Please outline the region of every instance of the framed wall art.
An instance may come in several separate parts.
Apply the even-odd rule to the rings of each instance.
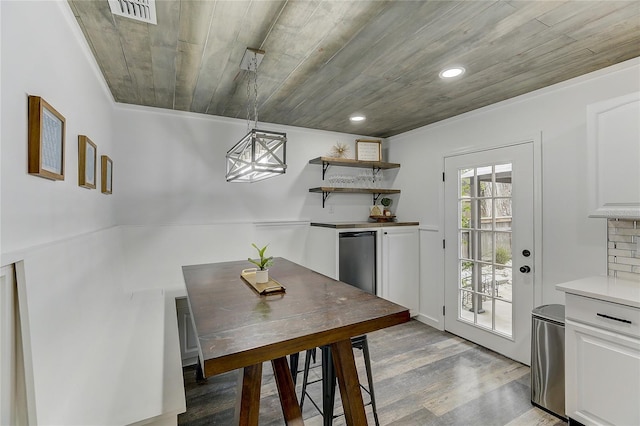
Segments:
[[[85,135],[78,135],[78,184],[82,187],[92,189],[96,188],[96,157],[97,149],[95,144]]]
[[[105,194],[112,194],[112,181],[113,163],[111,159],[105,155],[101,155],[101,192]]]
[[[356,139],[356,160],[363,161],[382,161],[381,146],[382,140],[376,140]]]
[[[65,118],[41,97],[37,96],[28,96],[28,173],[37,176],[52,180],[64,180],[65,142]]]

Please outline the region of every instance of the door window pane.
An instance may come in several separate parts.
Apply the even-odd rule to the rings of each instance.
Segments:
[[[494,204],[492,199],[482,199],[478,200],[480,211],[480,229],[487,229],[492,230],[494,226],[493,223],[494,212],[493,209],[493,204]]]
[[[492,330],[493,326],[493,310],[492,299],[487,296],[476,295],[476,301],[479,301],[478,306],[478,311],[476,317],[477,320],[476,323],[480,327]]]
[[[493,296],[494,282],[494,273],[492,265],[484,265],[482,268],[482,281],[478,291],[486,295]]]
[[[471,323],[475,323],[475,315],[472,308],[473,304],[473,300],[474,294],[468,291],[461,291],[459,301],[459,317],[464,320]]]
[[[493,240],[494,238],[494,232],[476,232],[476,235],[478,235],[478,239],[477,244],[474,248],[476,252],[475,253],[476,259],[491,263],[493,258],[494,244]]]
[[[460,289],[473,290],[473,282],[474,282],[473,278],[474,262],[468,261],[461,261],[460,266]]]
[[[503,301],[498,299],[494,299],[496,313],[495,318],[496,319],[495,330],[499,332],[508,336],[512,336],[512,303]]]
[[[513,301],[512,294],[512,280],[510,275],[508,276],[501,271],[497,271],[495,278],[495,296],[500,299],[507,301]]]
[[[471,201],[464,199],[460,201],[460,228],[467,229],[471,228]]]
[[[495,232],[495,263],[502,268],[510,267],[512,258],[511,237],[511,232]]]
[[[483,198],[487,197],[491,197],[494,192],[493,185],[491,181],[491,175],[487,176],[478,176],[477,181],[478,179],[478,196]]]
[[[495,198],[494,201],[495,209],[496,225],[496,229],[500,230],[511,231],[512,211],[512,202],[511,198]]]
[[[474,169],[461,169],[459,174],[460,176],[459,183],[460,181],[459,192],[461,198],[470,196],[470,191],[472,178],[474,175]]]
[[[460,247],[460,259],[471,259],[471,253],[469,243],[470,245],[470,235],[471,231],[466,230],[462,230],[459,235]]]

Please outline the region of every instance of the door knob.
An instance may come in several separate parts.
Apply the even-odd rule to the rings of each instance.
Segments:
[[[521,273],[528,273],[532,270],[531,269],[528,265],[524,265],[519,268]]]

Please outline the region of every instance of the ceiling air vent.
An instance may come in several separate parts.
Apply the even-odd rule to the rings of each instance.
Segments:
[[[108,0],[112,13],[116,15],[133,19],[139,21],[152,24],[157,24],[156,15],[155,0]]]

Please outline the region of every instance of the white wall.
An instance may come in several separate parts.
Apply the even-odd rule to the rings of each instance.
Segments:
[[[181,266],[216,262],[240,260],[250,257],[257,258],[257,251],[251,247],[252,241],[261,246],[269,243],[268,254],[278,257],[283,257],[297,263],[304,263],[303,254],[309,228],[309,221],[293,222],[255,223],[248,222],[224,223],[205,225],[137,225],[121,227],[126,271],[125,289],[129,291],[158,288],[176,290],[178,295],[186,295]],[[254,266],[247,262],[246,268]]]
[[[2,91],[1,102],[1,222],[2,252],[7,253],[85,233],[115,225],[114,202],[109,196],[101,194],[99,189],[90,190],[78,187],[78,134],[86,134],[97,144],[98,154],[113,155],[112,120],[113,102],[83,41],[82,34],[66,2],[37,1],[33,2],[1,1],[1,48],[2,59],[1,80]],[[65,181],[51,181],[27,174],[27,98],[29,94],[41,96],[66,118]]]
[[[335,220],[339,217],[343,220],[365,220],[372,197],[360,194],[329,197],[328,203],[334,206],[335,213],[330,213],[330,208],[322,209],[322,195],[307,192],[309,188],[322,185],[321,166],[307,164],[310,159],[327,154],[336,142],[350,143],[353,155],[356,135],[319,131],[294,127],[259,123],[260,129],[287,132],[287,169],[286,174],[256,183],[227,183],[225,179],[225,156],[227,151],[247,133],[246,121],[200,114],[194,114],[142,107],[118,105],[115,114],[115,139],[117,143],[117,160],[114,164],[114,196],[117,201],[118,223],[127,225],[140,224],[209,224],[219,222],[291,220]]]
[[[2,53],[2,23],[3,22],[2,15],[2,4],[0,4],[0,100],[2,99],[2,88],[3,86],[1,77],[3,68]],[[0,149],[0,253],[2,253],[2,234],[1,217],[2,219],[1,202],[2,198],[1,194],[2,180],[2,150]],[[2,114],[3,106],[1,100],[0,103],[0,148],[1,148],[2,133],[1,133],[3,118]],[[0,261],[0,267],[2,264]]]
[[[225,179],[225,153],[247,133],[246,120],[217,117],[141,107],[120,105],[115,110],[116,161],[114,161],[114,196],[117,206],[117,222],[122,225],[127,264],[127,289],[183,287],[181,265],[242,259],[256,256],[252,241],[261,246],[269,244],[268,254],[302,263],[309,221],[366,220],[372,198],[363,194],[335,195],[327,199],[327,208],[322,209],[322,195],[308,192],[309,188],[322,185],[322,167],[308,164],[310,159],[328,154],[332,146],[339,142],[351,144],[353,155],[356,139],[360,136],[261,123],[260,129],[287,132],[286,174],[256,183],[227,183]],[[329,172],[339,173],[338,169]]]
[[[441,257],[442,224],[441,209],[442,174],[445,155],[501,145],[541,135],[542,140],[542,247],[537,254],[542,256],[542,303],[563,303],[564,295],[554,289],[555,284],[591,275],[606,273],[606,220],[588,218],[588,200],[585,175],[587,165],[586,142],[586,108],[588,104],[639,90],[640,86],[640,59],[635,59],[600,71],[400,135],[389,138],[390,161],[402,163],[403,173],[398,175],[395,185],[403,189],[397,206],[399,215],[421,221],[421,225],[439,229],[441,236],[429,247],[421,247],[422,256]],[[426,306],[433,301],[424,298],[442,298],[442,281],[431,279],[432,275],[423,271],[421,286],[422,305]],[[439,316],[438,312],[422,312],[429,316]]]
[[[87,424],[89,417],[98,422],[112,414],[120,417],[112,423],[124,424],[140,420],[145,415],[130,417],[124,409],[103,408],[120,397],[130,404],[122,390],[122,378],[132,376],[117,369],[132,361],[121,342],[129,338],[127,331],[135,332],[136,319],[117,323],[123,315],[118,312],[129,300],[123,291],[122,267],[113,267],[123,263],[119,228],[115,228],[115,200],[96,189],[88,190],[78,186],[78,134],[86,134],[97,144],[98,153],[114,157],[112,126],[113,102],[66,1],[0,1],[1,77],[1,195],[2,265],[18,262],[20,320],[24,358],[25,389],[30,423],[36,424],[36,419],[44,424],[72,424],[70,418],[80,419],[76,424]],[[66,118],[65,181],[51,181],[27,174],[27,134],[28,95],[40,95]],[[151,361],[162,361],[162,319],[163,311],[159,311],[158,356]],[[98,356],[104,355],[109,361],[96,373],[95,366],[103,363]],[[109,354],[105,347],[113,348],[116,354]],[[144,358],[145,365],[157,365]],[[162,373],[153,378],[162,380]],[[101,372],[107,377],[95,376]]]

